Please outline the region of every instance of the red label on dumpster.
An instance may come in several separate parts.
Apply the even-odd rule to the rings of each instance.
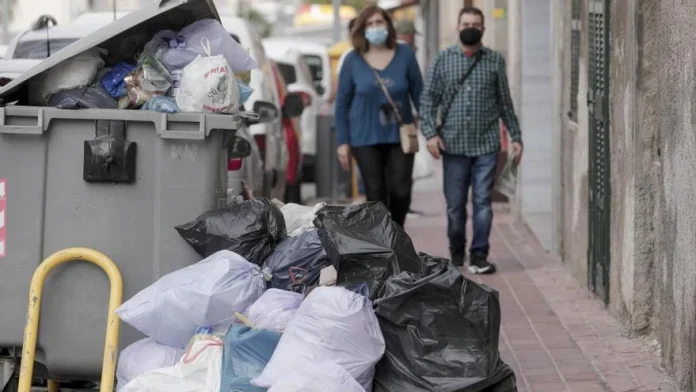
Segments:
[[[7,190],[6,188],[7,180],[0,178],[0,259],[5,258],[6,254],[6,194]]]

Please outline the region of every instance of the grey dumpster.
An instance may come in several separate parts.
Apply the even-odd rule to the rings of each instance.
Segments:
[[[5,255],[0,257],[0,356],[21,346],[31,277],[40,262],[49,255],[64,248],[85,247],[103,252],[117,264],[124,277],[124,301],[163,275],[199,261],[200,257],[178,236],[174,226],[188,221],[199,214],[226,202],[226,152],[224,142],[242,122],[238,116],[189,113],[169,114],[132,110],[67,110],[22,106],[0,107],[0,179],[4,180],[6,197],[5,226]],[[108,279],[101,270],[85,263],[73,263],[51,272],[44,290],[37,355],[50,376],[59,379],[97,379],[101,372],[109,287]],[[197,19],[218,16],[210,0],[169,0],[150,4],[77,42],[41,63],[0,90],[0,98],[20,96],[31,78],[70,57],[96,46],[105,48],[115,55],[124,43],[143,46],[152,34],[163,28],[178,30]],[[143,337],[127,325],[121,325],[121,348]],[[42,367],[38,367],[34,375],[42,378]]]
[[[338,161],[336,153],[337,148],[335,130],[335,117],[332,115],[323,115],[317,117],[317,152],[315,170],[316,198],[323,200],[328,200],[334,203],[351,197],[351,172],[343,170]]]

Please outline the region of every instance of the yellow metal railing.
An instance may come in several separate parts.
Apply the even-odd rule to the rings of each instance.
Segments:
[[[122,304],[123,286],[121,273],[113,261],[103,254],[97,251],[85,248],[70,248],[55,253],[42,262],[34,273],[30,286],[29,303],[23,343],[18,392],[30,392],[32,381],[42,296],[45,280],[52,270],[59,266],[72,261],[87,261],[99,266],[107,275],[110,281],[110,295],[100,391],[105,392],[112,392],[113,390],[118,350],[120,321],[115,311]],[[58,381],[51,380],[48,384],[48,391],[53,392],[58,392]]]

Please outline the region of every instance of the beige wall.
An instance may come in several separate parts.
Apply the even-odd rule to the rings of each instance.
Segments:
[[[662,2],[611,2],[610,25],[610,86],[611,230],[610,311],[621,319],[631,334],[653,334],[660,342],[663,363],[674,375],[682,391],[696,391],[696,297],[696,142],[696,85],[693,66],[696,56],[690,37],[696,36],[696,8],[690,5],[678,5]],[[554,85],[564,104],[556,104],[557,121],[562,127],[561,205],[564,213],[562,258],[584,285],[587,280],[587,177],[588,157],[586,88],[587,84],[587,36],[583,35],[580,69],[579,115],[578,124],[557,120],[569,109],[569,82],[557,81]],[[570,40],[569,35],[570,9],[560,7],[554,17],[557,60],[557,79],[570,78]],[[583,10],[582,30],[587,31],[587,19]]]
[[[463,1],[459,0],[440,0],[439,5],[440,19],[439,17],[440,26],[439,24],[440,34],[440,50],[444,49],[458,42],[458,35],[456,29],[457,25],[457,21],[456,17],[463,6]]]

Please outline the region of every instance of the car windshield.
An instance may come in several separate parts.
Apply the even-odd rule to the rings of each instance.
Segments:
[[[289,64],[283,63],[278,62],[277,65],[278,69],[284,80],[287,85],[289,85],[297,82],[297,78],[295,70],[293,65]]]
[[[48,45],[46,40],[33,40],[19,41],[11,58],[20,59],[44,59],[49,57],[49,52],[51,56],[79,39],[77,38],[65,38],[61,39],[50,39]]]
[[[308,65],[312,79],[312,81],[316,82],[318,81],[322,81],[323,77],[323,63],[321,57],[314,55],[303,55],[304,59]]]

